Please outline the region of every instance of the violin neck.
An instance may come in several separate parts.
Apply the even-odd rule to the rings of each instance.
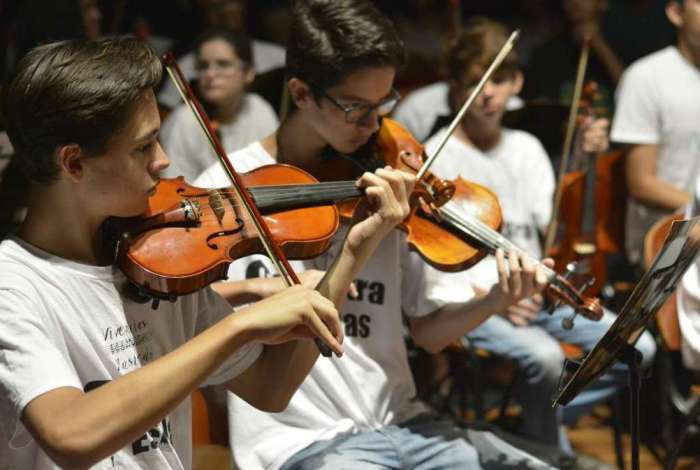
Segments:
[[[445,204],[439,209],[444,221],[454,229],[470,238],[474,239],[487,247],[492,254],[499,248],[503,250],[507,258],[509,252],[513,250],[519,254],[525,252],[521,248],[495,230],[478,219],[461,210],[454,202],[450,201]],[[556,272],[538,260],[534,260],[536,264],[542,267],[549,282],[555,282],[558,276]]]
[[[585,182],[581,223],[581,232],[586,239],[595,240],[595,228],[596,216],[595,212],[596,180],[596,171],[597,155],[587,155],[588,159],[588,163],[585,174]]]
[[[334,204],[345,200],[362,196],[363,190],[357,187],[354,181],[334,181],[309,184],[289,184],[281,185],[248,187],[249,191],[261,213],[267,213],[328,204]]]

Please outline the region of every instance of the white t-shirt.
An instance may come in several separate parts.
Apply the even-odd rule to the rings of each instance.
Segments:
[[[440,81],[414,90],[401,100],[392,117],[405,126],[413,136],[421,142],[423,142],[434,134],[439,128],[435,128],[439,118],[449,118],[452,114],[449,102],[449,84],[445,81]],[[512,96],[507,103],[506,110],[514,110],[523,106],[523,100],[516,96]],[[447,122],[442,125],[450,124]]]
[[[686,60],[675,46],[670,46],[636,61],[630,66],[622,77],[616,93],[616,109],[611,132],[611,140],[627,144],[653,144],[659,146],[656,164],[658,178],[692,194],[700,163],[700,76],[700,70]],[[626,225],[626,248],[631,261],[636,262],[640,260],[644,236],[653,223],[668,212],[645,206],[630,198],[628,202]]]
[[[180,104],[165,120],[162,127],[160,141],[171,162],[165,173],[167,177],[184,176],[186,181],[193,181],[208,167],[218,162],[216,156],[188,107]],[[279,122],[273,109],[265,100],[256,94],[248,93],[244,95],[239,113],[233,122],[220,125],[219,134],[225,151],[232,152],[241,149],[250,143],[258,140],[272,133],[277,129]]]
[[[537,259],[541,258],[541,250],[539,234],[545,227],[551,215],[555,179],[551,163],[539,140],[527,132],[503,128],[500,141],[495,147],[485,152],[465,143],[453,136],[449,138],[445,146],[429,171],[443,179],[453,180],[458,177],[483,185],[495,193],[501,206],[503,219],[502,235]],[[486,290],[497,281],[497,271],[494,257],[490,256],[466,272],[476,286]],[[445,127],[425,143],[426,150],[430,155],[446,131]]]
[[[251,42],[251,49],[254,66],[257,74],[263,74],[269,71],[285,66],[286,51],[283,47],[275,43],[253,39]],[[178,105],[181,101],[180,95],[171,80],[166,80],[158,95],[158,102],[163,105],[169,108],[173,108]],[[193,80],[197,75],[195,67],[195,53],[190,51],[179,58],[177,62],[184,76],[189,80]]]
[[[153,310],[150,303],[138,303],[121,294],[126,279],[116,268],[85,265],[53,256],[16,238],[10,238],[0,243],[0,423],[0,469],[59,469],[41,449],[21,423],[20,416],[25,406],[36,397],[59,387],[71,387],[88,391],[153,361],[175,349],[231,312],[229,304],[210,289],[179,298],[175,303],[161,302],[158,310]],[[191,465],[191,406],[188,398],[149,432],[91,468],[96,469],[189,469]],[[260,344],[249,344],[238,351],[217,371],[208,378],[206,384],[219,384],[231,379],[250,366],[263,350]]]
[[[353,433],[377,428],[407,420],[426,409],[414,400],[415,388],[408,363],[401,312],[414,317],[429,314],[446,302],[465,302],[474,295],[467,283],[462,289],[454,288],[455,284],[444,282],[445,277],[428,266],[414,253],[409,253],[404,234],[394,231],[383,240],[375,254],[355,280],[360,298],[347,300],[341,310],[345,327],[344,357],[337,359],[320,358],[283,413],[263,414],[229,393],[229,416],[232,448],[238,466],[246,469],[277,468],[295,453],[320,439],[329,439],[340,433]],[[238,272],[228,271],[232,279],[241,279],[257,272],[272,272],[268,259],[258,257],[239,260],[232,264]],[[345,232],[344,228],[338,232],[329,251],[316,259],[305,263],[307,267],[325,269],[332,263],[343,243]],[[233,162],[272,160],[270,156],[262,160],[264,149],[259,145],[254,144],[230,156]],[[210,181],[212,186],[222,185],[226,180]]]
[[[677,302],[677,311],[682,339],[681,351],[684,364],[691,369],[700,370],[700,258],[696,258],[682,278],[678,289]],[[694,217],[700,215],[700,178],[696,182],[695,195],[693,201],[686,209],[686,217]]]

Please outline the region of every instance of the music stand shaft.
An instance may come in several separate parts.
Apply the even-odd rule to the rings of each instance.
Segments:
[[[631,466],[632,470],[639,470],[640,419],[641,370],[642,354],[631,345],[627,344],[622,350],[617,359],[621,362],[627,365],[631,399],[630,406],[630,423],[631,445]]]

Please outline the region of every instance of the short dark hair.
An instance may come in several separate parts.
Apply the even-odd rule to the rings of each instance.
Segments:
[[[449,44],[447,58],[448,75],[451,80],[460,81],[464,73],[473,67],[477,66],[486,70],[508,39],[509,32],[506,26],[496,21],[482,17],[475,17],[465,23],[459,35]],[[518,58],[516,53],[513,49],[503,61],[497,72],[512,75],[518,70]]]
[[[199,52],[202,45],[207,42],[214,40],[222,40],[229,44],[239,58],[249,66],[254,66],[254,61],[252,53],[252,49],[250,39],[246,34],[217,28],[209,30],[202,34],[197,40],[195,47],[196,55],[199,56]]]
[[[381,14],[371,2],[366,0],[295,0],[292,9],[291,35],[286,57],[287,76],[298,78],[317,88],[325,89],[341,82],[349,75],[363,68],[390,66],[398,68],[404,63],[405,55],[403,44],[390,20]]]
[[[149,47],[133,38],[112,38],[98,41],[73,40],[50,43],[32,49],[19,62],[15,77],[5,90],[3,104],[7,125],[7,132],[16,153],[14,159],[25,177],[38,182],[48,182],[56,179],[59,169],[52,156],[59,146],[76,143],[89,155],[102,155],[113,136],[123,130],[134,102],[146,91],[159,85],[162,75],[162,64]]]

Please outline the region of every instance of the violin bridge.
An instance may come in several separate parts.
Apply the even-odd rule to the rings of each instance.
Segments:
[[[199,201],[194,201],[186,199],[182,202],[181,207],[185,215],[185,221],[190,224],[196,224],[199,220],[199,216],[200,210]]]
[[[218,190],[212,190],[209,194],[209,201],[210,205],[220,224],[225,216],[225,210],[223,202],[223,198],[221,194]]]

